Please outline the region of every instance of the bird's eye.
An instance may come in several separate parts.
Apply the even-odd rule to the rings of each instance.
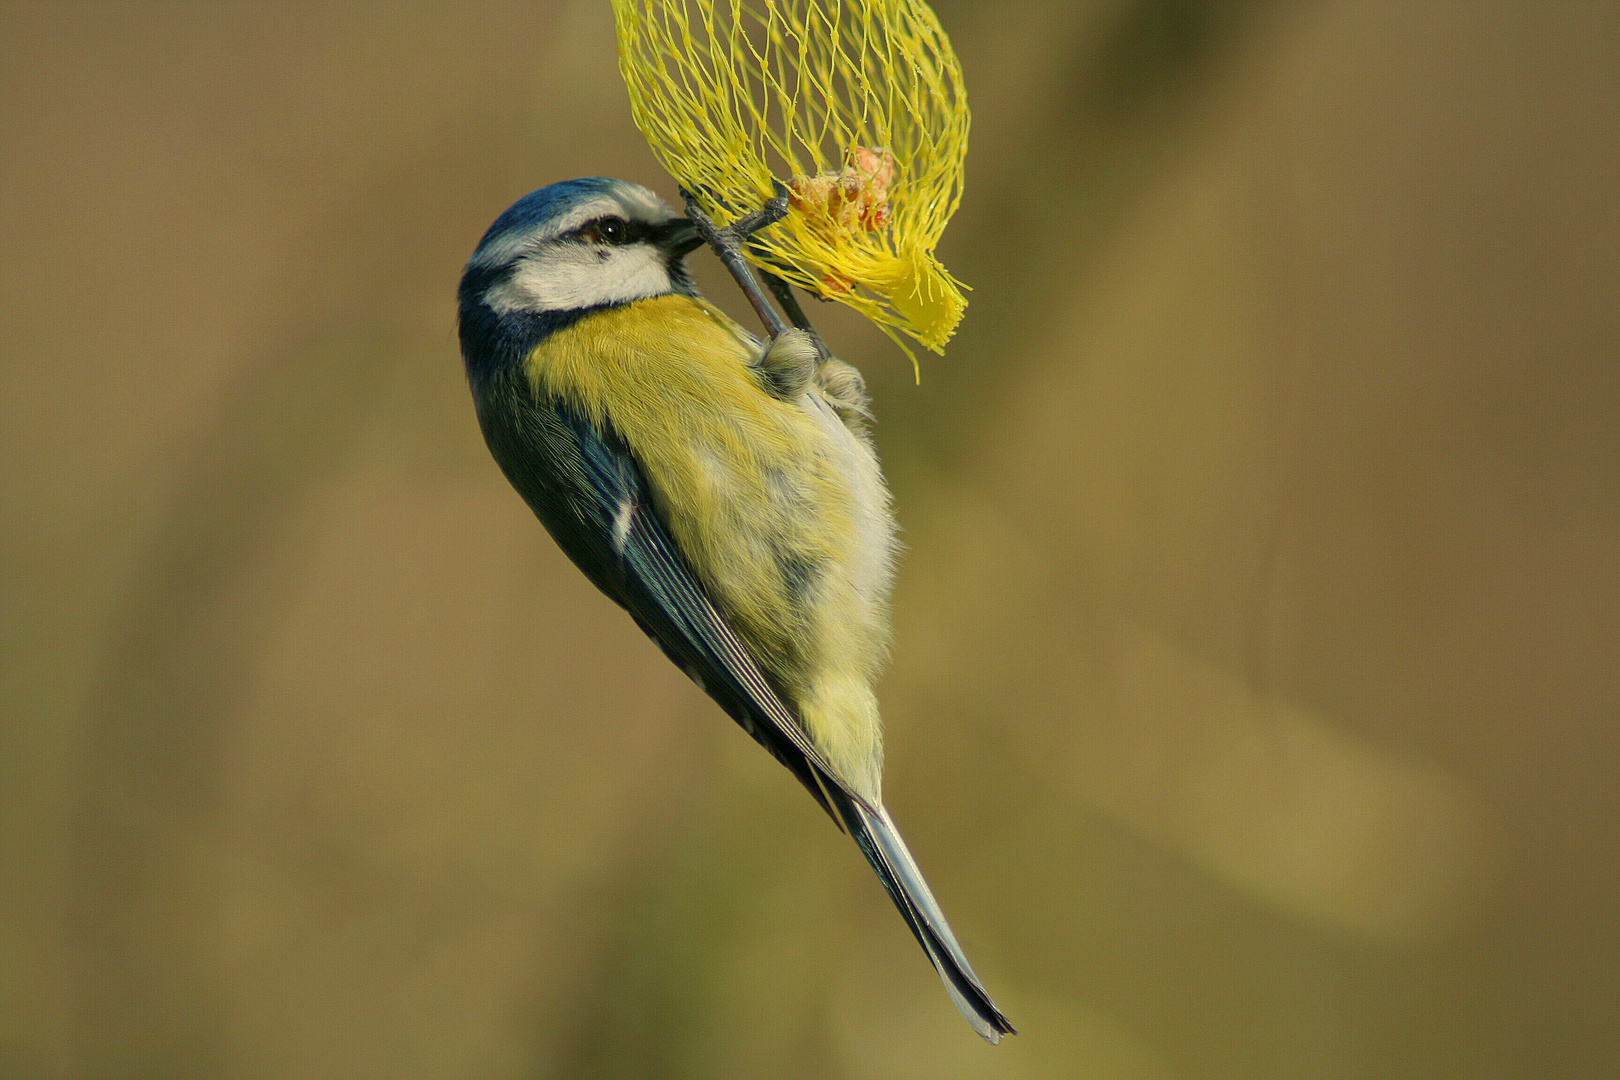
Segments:
[[[626,237],[627,229],[625,221],[616,217],[605,217],[589,224],[583,231],[584,237],[591,242],[615,245],[622,243]]]

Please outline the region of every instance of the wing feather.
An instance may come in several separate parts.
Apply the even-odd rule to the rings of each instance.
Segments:
[[[727,621],[681,553],[656,510],[639,464],[615,432],[601,430],[557,400],[536,400],[526,387],[478,397],[480,421],[494,458],[564,551],[603,592],[623,606],[660,648],[754,738],[795,775],[839,827],[852,835],[941,977],[953,1001],[981,1036],[993,1043],[1014,1030],[984,990],[887,813],[844,785],[809,740],[775,686]]]
[[[766,674],[720,612],[672,540],[651,499],[644,476],[630,451],[612,431],[602,431],[558,400],[535,400],[525,392],[488,395],[480,403],[479,414],[485,437],[497,462],[562,548],[602,591],[625,608],[660,648],[754,738],[795,774],[840,829],[844,824],[829,800],[829,790],[872,811],[867,801],[844,785],[812,744]]]

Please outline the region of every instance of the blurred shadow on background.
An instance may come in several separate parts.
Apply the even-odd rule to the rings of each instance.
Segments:
[[[973,313],[950,344],[950,402],[972,402],[1014,386],[1023,367],[1042,362],[1035,345],[1050,315],[1061,310],[1146,189],[1185,152],[1186,125],[1219,82],[1221,63],[1264,32],[1277,6],[1272,0],[1144,0],[1099,5],[1034,4],[1014,12],[988,5],[946,3],[938,7],[947,22],[955,11],[1005,50],[983,74],[973,67],[974,45],[964,48],[973,85],[976,123],[968,169],[972,192],[945,242],[945,252],[971,261],[982,281],[997,284],[972,294]],[[945,456],[972,451],[976,444],[946,435],[955,426],[925,407],[884,419],[888,428]],[[994,355],[995,363],[971,363],[982,355]]]
[[[1076,115],[1143,124],[1146,114],[1168,111],[1174,118],[1184,114],[1190,97],[1199,92],[1199,80],[1218,74],[1218,65],[1224,53],[1242,46],[1244,36],[1277,5],[1273,0],[1147,0],[1124,5],[1088,56],[1084,57],[1072,74],[1069,89]]]
[[[419,329],[404,305],[417,303],[417,284],[403,285],[401,274],[421,275],[422,225],[443,220],[445,204],[473,198],[489,187],[489,176],[442,168],[443,161],[485,161],[497,128],[472,116],[446,132],[441,145],[392,163],[330,215],[320,243],[302,245],[297,276],[328,284],[326,301],[292,315],[292,325],[242,370],[186,456],[174,509],[134,576],[86,718],[83,759],[85,793],[77,833],[75,937],[81,959],[82,1019],[91,1074],[219,1076],[227,1073],[223,1044],[228,1036],[212,941],[198,931],[214,920],[221,898],[217,863],[207,858],[224,814],[221,737],[285,597],[278,589],[240,590],[245,570],[263,563],[300,505],[342,468],[368,430],[367,420],[414,348],[398,334]],[[229,614],[220,610],[235,587]]]
[[[1052,340],[1145,193],[1158,183],[1151,174],[1182,169],[1192,119],[1207,123],[1224,62],[1275,33],[1276,4],[1163,2],[1121,5],[1111,18],[1081,25],[1051,48],[1059,93],[1039,100],[1049,112],[1030,125],[1026,145],[996,145],[988,157],[1015,165],[995,193],[977,200],[957,256],[970,266],[995,267],[950,355],[952,386],[923,421],[918,410],[901,411],[905,433],[924,446],[919,452],[931,477],[911,501],[910,523],[928,520],[948,590],[915,602],[918,613],[948,594],[953,615],[930,617],[972,634],[915,686],[901,682],[900,697],[931,691],[940,703],[980,700],[987,715],[1020,713],[1033,688],[1049,723],[1025,716],[1012,741],[1028,747],[1028,766],[1122,824],[1193,859],[1235,885],[1299,913],[1380,937],[1420,935],[1443,919],[1481,860],[1477,805],[1454,777],[1382,753],[1306,710],[1249,689],[1246,670],[1232,675],[1141,621],[1136,599],[1103,581],[1128,554],[1082,513],[1041,544],[1021,520],[1031,509],[1010,501],[1078,490],[1054,460],[1084,461],[1090,437],[1078,431],[1094,408],[1079,394],[1054,393],[1047,402],[1071,402],[1039,421],[996,425],[994,446],[975,436],[1010,391],[1025,395],[1051,370],[1075,368],[1078,349],[1054,349]],[[1203,399],[1207,425],[1230,424],[1226,441],[1250,438],[1245,418]],[[1263,533],[1254,539],[1262,596],[1277,542]],[[896,679],[911,670],[903,654]],[[1003,720],[986,720],[999,738]]]

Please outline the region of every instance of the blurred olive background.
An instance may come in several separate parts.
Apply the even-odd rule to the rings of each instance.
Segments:
[[[941,255],[974,290],[962,332],[915,386],[903,356],[854,316],[817,309],[832,344],[866,371],[908,547],[897,595],[898,652],[882,692],[890,734],[889,801],[981,973],[1023,1034],[994,1050],[970,1035],[852,844],[558,554],[482,449],[455,351],[453,293],[461,263],[491,219],[521,193],[561,178],[605,172],[672,190],[628,120],[606,2],[6,4],[0,19],[0,492],[0,1078],[1212,1078],[1597,1077],[1620,1072],[1620,365],[1620,9],[1605,3],[1122,1],[939,4],[966,68],[975,120],[966,199]],[[734,312],[745,309],[704,254],[702,280]]]

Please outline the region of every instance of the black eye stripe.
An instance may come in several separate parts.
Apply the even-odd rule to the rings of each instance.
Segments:
[[[606,215],[590,221],[569,233],[569,237],[583,242],[622,246],[650,240],[654,237],[656,227],[645,222],[624,219],[616,215]]]

